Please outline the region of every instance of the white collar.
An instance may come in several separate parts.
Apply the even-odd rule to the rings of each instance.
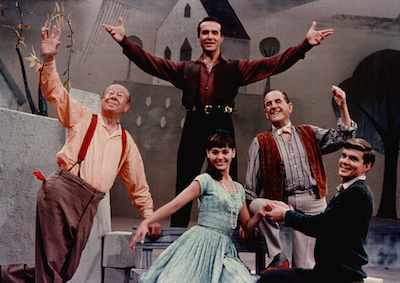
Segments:
[[[346,182],[342,184],[337,187],[338,191],[340,190],[340,187],[343,187],[343,190],[345,190],[354,183],[359,180],[366,180],[366,175],[363,175],[356,177],[347,182]]]
[[[292,126],[291,120],[290,122],[289,120],[288,124],[282,127],[278,128],[276,126],[272,125],[272,127],[276,132],[279,136],[280,135],[284,132],[286,132],[290,134],[291,134]]]

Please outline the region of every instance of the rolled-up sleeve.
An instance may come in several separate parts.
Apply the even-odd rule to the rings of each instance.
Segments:
[[[357,129],[357,125],[352,119],[350,127],[344,124],[340,117],[337,122],[337,129],[326,129],[320,128],[316,126],[310,126],[313,128],[316,137],[319,142],[322,153],[323,154],[334,152],[340,149],[346,141],[350,139],[355,138]]]

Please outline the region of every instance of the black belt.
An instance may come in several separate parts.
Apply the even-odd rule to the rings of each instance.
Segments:
[[[185,107],[188,112],[196,112],[203,113],[207,115],[214,113],[232,114],[234,108],[228,105],[216,105],[206,104],[208,105],[200,106],[193,105],[189,107]]]

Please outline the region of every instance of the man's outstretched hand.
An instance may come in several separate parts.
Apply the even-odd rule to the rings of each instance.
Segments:
[[[115,41],[120,42],[121,42],[125,35],[125,29],[124,29],[122,17],[119,17],[119,26],[113,26],[105,24],[101,24],[112,37]]]
[[[328,36],[332,34],[333,34],[333,29],[328,29],[319,31],[315,30],[316,24],[316,22],[314,21],[306,36],[306,38],[310,45],[314,46],[318,45]]]
[[[44,62],[48,62],[52,60],[54,56],[58,54],[60,50],[60,46],[61,42],[59,41],[61,32],[61,29],[54,26],[52,30],[52,31],[51,35],[48,27],[42,33],[42,40],[41,51],[43,59]]]

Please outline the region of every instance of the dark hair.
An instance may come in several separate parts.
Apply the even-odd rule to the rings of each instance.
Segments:
[[[199,23],[197,28],[198,36],[199,38],[200,34],[200,25],[204,22],[210,21],[215,22],[219,24],[220,24],[221,28],[220,32],[222,37],[224,34],[224,27],[222,23],[218,18],[214,17],[207,17],[205,18]]]
[[[288,95],[283,91],[278,89],[273,89],[269,90],[266,94],[265,92],[264,99],[264,103],[263,101],[264,107],[265,109],[265,98],[267,95],[268,94],[273,91],[277,91],[283,94],[284,98],[287,103],[291,103],[290,102]]]
[[[232,149],[235,149],[236,147],[234,138],[230,135],[228,131],[224,130],[216,130],[218,131],[214,134],[208,137],[207,142],[207,150],[210,150],[215,147],[219,148],[228,147]],[[215,166],[211,163],[209,159],[207,158],[208,165],[207,168],[206,172],[212,176],[215,180],[219,180],[223,177],[222,176],[221,172],[215,168]]]
[[[371,163],[371,168],[375,161],[375,155],[374,151],[371,146],[366,140],[358,138],[347,140],[343,146],[343,147],[349,149],[353,149],[361,151],[365,154],[363,156],[364,164]]]

